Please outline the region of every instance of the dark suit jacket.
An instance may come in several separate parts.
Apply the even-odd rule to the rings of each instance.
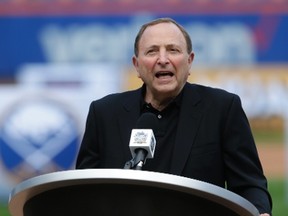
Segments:
[[[267,183],[265,179],[247,118],[242,108],[240,99],[237,95],[229,93],[223,90],[187,83],[184,87],[174,151],[171,160],[172,163],[170,173],[204,181],[223,187],[225,187],[249,200],[262,212],[271,213],[271,198],[266,188]],[[134,127],[140,115],[140,105],[141,89],[110,95],[91,103],[87,119],[86,128],[77,161],[76,168],[123,168],[125,163],[132,158],[129,148],[129,142],[131,131]]]

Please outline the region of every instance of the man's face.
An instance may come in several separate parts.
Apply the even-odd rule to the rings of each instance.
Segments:
[[[184,36],[178,27],[172,23],[161,23],[149,27],[145,30],[139,42],[139,52],[138,57],[134,56],[133,59],[133,63],[137,71],[138,77],[141,78],[146,85],[148,97],[157,98],[165,97],[164,98],[174,97],[179,94],[187,80],[190,73],[190,69],[194,56],[193,52],[189,54],[187,52],[187,45]]]

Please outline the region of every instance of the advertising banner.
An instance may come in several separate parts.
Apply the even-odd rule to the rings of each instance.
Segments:
[[[163,15],[153,14],[140,14],[138,15],[126,15],[62,16],[0,17],[0,77],[14,78],[23,65],[33,63],[57,63],[62,62],[69,63],[78,62],[85,63],[114,62],[130,66],[133,53],[133,42],[137,31],[144,22]],[[223,16],[210,14],[204,15],[179,15],[169,16],[175,19],[187,29],[192,38],[194,50],[196,54],[195,64],[207,66],[250,64],[280,64],[288,62],[288,40],[288,15],[266,14],[233,14]]]
[[[63,65],[43,65],[30,65],[20,71],[17,84],[13,85],[0,85],[0,96],[1,100],[0,107],[0,201],[7,202],[9,192],[18,183],[31,177],[47,173],[63,170],[74,169],[75,161],[84,130],[86,117],[88,113],[89,106],[92,101],[111,93],[120,91],[122,82],[121,67],[116,65],[85,64]]]

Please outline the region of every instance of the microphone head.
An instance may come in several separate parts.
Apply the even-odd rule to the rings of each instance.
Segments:
[[[158,120],[156,116],[154,114],[150,113],[143,113],[138,120],[136,125],[136,129],[132,129],[129,145],[130,150],[133,157],[135,156],[135,154],[136,150],[141,149],[145,150],[147,153],[147,158],[153,158],[156,146],[156,140],[153,131],[154,129],[154,131],[158,129]]]

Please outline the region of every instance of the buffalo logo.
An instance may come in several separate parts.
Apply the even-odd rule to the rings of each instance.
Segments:
[[[46,99],[34,99],[19,102],[7,111],[2,119],[0,127],[0,155],[2,159],[2,163],[9,173],[20,180],[41,174],[55,171],[69,169],[73,165],[79,141],[79,131],[77,122],[73,115],[68,111],[66,106],[57,101]]]

